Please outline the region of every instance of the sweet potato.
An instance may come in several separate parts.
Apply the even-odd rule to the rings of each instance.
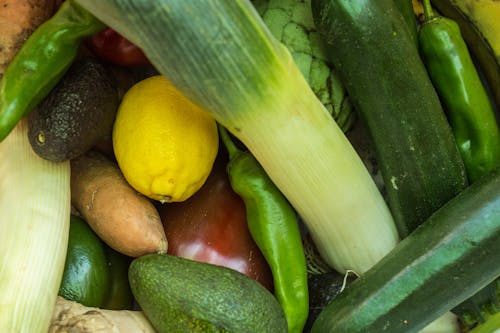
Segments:
[[[117,165],[96,151],[90,151],[71,161],[71,203],[101,239],[116,251],[132,257],[137,257],[149,253],[164,253],[167,249],[167,241],[160,217],[157,210],[149,199],[135,191],[126,181]]]
[[[0,0],[0,78],[1,78],[8,64],[21,47],[25,41],[37,27],[53,15],[58,5],[58,0]]]
[[[142,311],[116,310],[107,310],[96,308],[87,307],[75,302],[66,300],[62,297],[58,297],[53,313],[51,324],[48,331],[50,333],[58,333],[69,332],[76,333],[99,332],[134,333],[155,333],[154,329],[150,323],[144,315]]]

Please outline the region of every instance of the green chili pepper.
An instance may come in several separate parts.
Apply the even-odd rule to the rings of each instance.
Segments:
[[[434,14],[431,7],[430,0],[423,0],[425,20],[419,31],[419,43],[422,55],[430,76],[439,95],[445,109],[470,180],[472,182],[500,165],[500,132],[495,117],[494,108],[482,83],[457,23],[450,19]]]
[[[72,0],[66,0],[61,6],[55,15],[38,27],[23,45],[6,69],[0,84],[0,143],[7,136],[21,118],[26,115],[46,96],[68,69],[77,54],[80,43],[83,39],[96,33],[105,28],[104,24],[83,8]]]
[[[295,333],[300,333],[303,329],[308,316],[309,308],[306,261],[296,212],[271,180],[258,162],[251,153],[238,149],[231,139],[227,131],[219,125],[220,134],[229,154],[229,161],[227,169],[231,185],[234,191],[240,195],[246,206],[247,221],[252,237],[263,254],[271,269],[273,275],[275,295],[282,307],[286,316],[288,324],[288,332]]]

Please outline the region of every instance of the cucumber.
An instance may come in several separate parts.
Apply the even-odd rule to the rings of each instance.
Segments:
[[[377,332],[406,333],[416,332],[472,295],[500,275],[500,174],[500,169],[483,177],[447,203],[411,234],[403,240],[385,257],[362,276],[357,279],[322,311],[313,325],[312,332],[363,333]]]
[[[287,322],[283,311],[273,294],[255,280],[235,270],[224,267],[165,254],[151,254],[133,260],[129,269],[129,279],[132,291],[138,303],[152,324],[159,333],[186,332],[283,333],[287,332]]]
[[[401,237],[405,237],[445,203],[463,190],[467,184],[465,168],[437,94],[428,76],[404,18],[393,0],[362,1],[342,0],[312,0],[313,18],[326,43],[327,53],[344,84],[356,111],[366,124],[386,187],[388,202]]]

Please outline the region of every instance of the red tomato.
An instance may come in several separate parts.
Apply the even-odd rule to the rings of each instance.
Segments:
[[[87,45],[92,52],[100,58],[118,65],[125,66],[137,66],[151,64],[140,48],[122,36],[111,28],[109,27],[87,39]]]
[[[259,249],[253,240],[247,227],[245,206],[242,200],[232,189],[223,165],[217,162],[203,187],[185,202],[164,204],[158,207],[168,241],[168,253],[174,255],[194,260],[232,268],[256,280],[271,291],[273,287],[272,274],[268,265]]]

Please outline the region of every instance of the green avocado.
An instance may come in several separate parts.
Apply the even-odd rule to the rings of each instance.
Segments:
[[[104,244],[92,230],[85,221],[72,214],[70,221],[70,226],[67,255],[61,285],[59,291],[59,295],[68,300],[75,301],[89,307],[102,307],[108,298],[111,286],[111,276],[108,264],[108,260]]]
[[[159,333],[194,332],[283,333],[287,333],[287,323],[282,309],[272,293],[254,280],[232,269],[191,260],[166,254],[150,254],[133,260],[129,269],[129,279],[133,294],[142,309],[152,324]]]
[[[74,62],[63,77],[49,94],[30,114],[28,119],[29,129],[28,135],[30,143],[34,151],[42,158],[56,162],[66,161],[81,155],[92,147],[99,141],[111,135],[113,124],[119,104],[119,94],[117,81],[112,71],[93,57],[82,57]]]

